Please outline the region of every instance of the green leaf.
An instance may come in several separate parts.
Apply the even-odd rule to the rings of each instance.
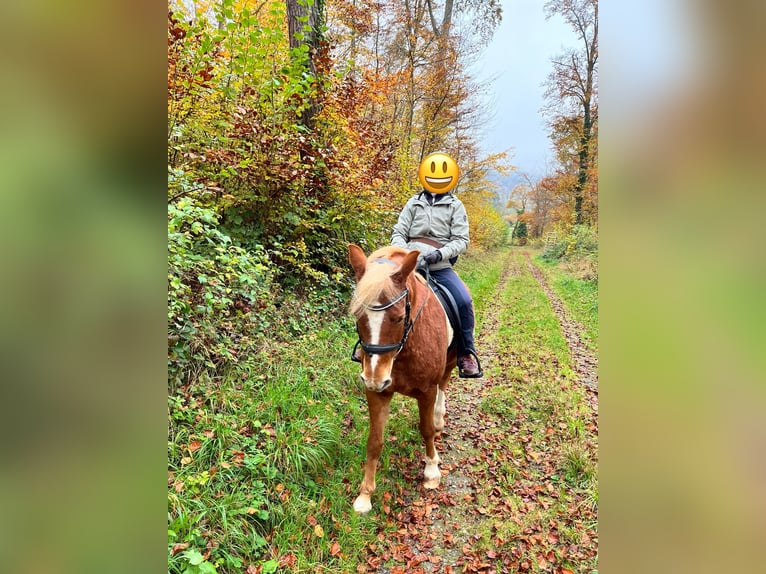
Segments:
[[[263,574],[270,574],[276,572],[279,565],[278,561],[272,559],[268,561],[263,563]]]
[[[203,555],[196,549],[192,548],[184,552],[183,557],[187,559],[191,565],[197,565],[201,564],[204,560]]]

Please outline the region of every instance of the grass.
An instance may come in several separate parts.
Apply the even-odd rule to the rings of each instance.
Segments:
[[[469,288],[473,297],[476,320],[475,332],[479,332],[483,325],[487,307],[492,302],[494,293],[497,287],[503,268],[505,249],[492,252],[470,253],[462,256],[455,268],[457,272]]]
[[[366,429],[366,404],[355,383],[355,366],[347,359],[352,343],[350,322],[336,322],[287,346],[268,352],[252,361],[258,368],[245,380],[226,380],[200,388],[187,388],[169,398],[170,431],[168,448],[169,466],[169,572],[183,572],[190,563],[190,549],[197,549],[218,572],[239,572],[254,564],[267,571],[281,560],[292,564],[293,571],[310,570],[314,564],[335,564],[340,570],[358,562],[365,543],[359,539],[358,519],[351,510],[350,481],[356,482],[362,455],[357,437]],[[342,550],[331,555],[333,541],[339,543]]]
[[[598,349],[598,283],[597,279],[588,280],[579,278],[568,271],[566,267],[562,264],[539,257],[535,257],[535,262],[544,273],[550,286],[562,300],[570,312],[573,319],[583,326],[586,343],[592,352],[597,353]]]

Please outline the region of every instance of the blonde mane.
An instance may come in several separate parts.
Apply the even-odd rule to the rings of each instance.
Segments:
[[[368,257],[365,273],[356,286],[350,305],[350,312],[358,318],[363,314],[365,307],[386,302],[398,294],[398,289],[394,286],[391,276],[400,269],[402,259],[409,251],[395,246],[386,246],[375,251]],[[395,266],[385,262],[377,262],[378,259],[388,260],[395,263]]]

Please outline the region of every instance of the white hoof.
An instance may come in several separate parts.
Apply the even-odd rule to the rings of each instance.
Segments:
[[[372,507],[371,503],[370,496],[366,495],[359,495],[355,501],[353,506],[355,511],[360,514],[366,513],[370,511]]]
[[[440,484],[441,474],[438,464],[440,461],[438,453],[433,460],[426,459],[426,464],[424,472],[424,488],[429,489],[433,489],[438,488],[439,484]]]
[[[439,478],[427,479],[424,481],[423,485],[425,489],[436,489],[439,487],[440,481],[440,476]]]

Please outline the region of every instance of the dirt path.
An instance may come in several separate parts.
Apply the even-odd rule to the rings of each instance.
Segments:
[[[514,382],[506,379],[507,362],[513,359],[500,352],[497,339],[503,305],[502,294],[512,277],[524,271],[523,258],[510,256],[498,284],[497,294],[486,309],[481,331],[477,332],[477,347],[481,356],[485,377],[480,379],[460,379],[454,376],[448,389],[446,429],[436,446],[442,455],[442,484],[437,491],[425,491],[421,486],[400,502],[401,511],[395,513],[398,529],[396,539],[374,546],[368,564],[372,571],[384,574],[401,574],[475,572],[552,572],[559,574],[590,572],[589,568],[569,569],[562,564],[593,562],[596,551],[587,549],[593,532],[582,526],[582,500],[576,496],[563,502],[554,484],[539,477],[556,477],[559,452],[531,439],[531,428],[523,413],[512,419],[504,418],[486,407],[500,396],[513,403],[511,395]],[[567,317],[562,304],[527,255],[526,264],[551,302],[570,350],[581,383],[588,389],[587,397],[594,419],[597,408],[596,358],[589,354],[579,335],[581,328]],[[417,459],[406,467],[412,481],[422,479],[422,466]]]
[[[598,363],[597,357],[589,350],[583,341],[582,326],[570,318],[562,301],[550,287],[543,274],[533,263],[528,252],[525,252],[528,268],[538,282],[548,298],[561,327],[562,333],[567,341],[573,361],[573,365],[581,383],[588,389],[591,406],[597,411],[598,379],[597,367]]]

